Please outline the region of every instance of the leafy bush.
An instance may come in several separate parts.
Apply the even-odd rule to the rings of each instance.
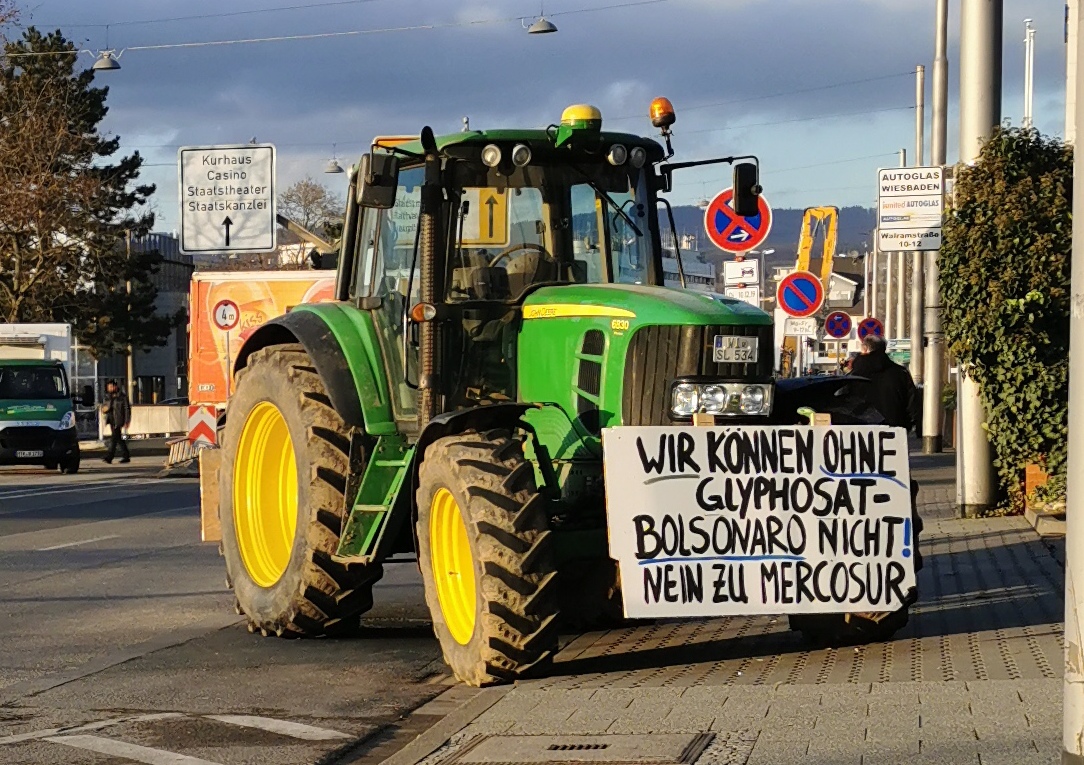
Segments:
[[[943,323],[950,350],[980,387],[1001,486],[1011,506],[1021,505],[1023,468],[1030,461],[1041,465],[1052,477],[1054,486],[1064,486],[1067,432],[1072,183],[1073,167],[1072,148],[1057,139],[1042,137],[1037,131],[1004,127],[991,136],[974,166],[956,168],[954,209],[945,218],[940,260]]]

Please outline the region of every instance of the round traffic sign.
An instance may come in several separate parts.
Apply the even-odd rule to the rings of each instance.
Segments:
[[[836,311],[828,315],[825,321],[825,331],[828,336],[835,339],[841,339],[849,336],[852,328],[852,321],[850,316],[842,311]]]
[[[882,323],[879,319],[872,317],[868,317],[860,322],[857,329],[857,334],[859,339],[864,339],[868,336],[872,335],[876,337],[884,337],[884,328]]]
[[[716,195],[705,211],[704,226],[709,239],[722,250],[735,253],[748,252],[764,242],[770,230],[772,222],[771,208],[763,195],[759,197],[759,214],[749,217],[738,216],[733,207],[733,188],[727,188]]]
[[[213,309],[212,315],[215,326],[221,330],[225,331],[229,331],[237,327],[240,319],[240,313],[238,305],[231,300],[225,299],[218,302]]]
[[[824,298],[823,286],[817,277],[807,271],[797,271],[788,275],[781,280],[777,292],[777,304],[787,315],[799,318],[811,316],[821,308]]]

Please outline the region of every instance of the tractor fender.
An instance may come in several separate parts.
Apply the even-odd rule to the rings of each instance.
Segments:
[[[338,317],[325,315],[331,309],[339,309],[334,303],[312,306],[299,306],[289,313],[271,320],[260,327],[249,337],[238,354],[234,369],[235,374],[245,367],[252,353],[273,345],[299,343],[305,348],[326,388],[332,406],[346,424],[363,430],[371,435],[387,435],[396,432],[389,402],[369,363],[357,357],[352,365],[346,353],[364,354],[375,338],[365,338],[355,322],[341,321],[330,322]]]
[[[416,499],[419,486],[419,469],[424,458],[427,447],[440,438],[469,430],[484,430],[516,426],[524,413],[539,405],[507,402],[480,406],[438,415],[432,418],[420,435],[414,449],[410,478],[410,489],[411,527],[415,551],[418,551],[417,528],[418,511]]]

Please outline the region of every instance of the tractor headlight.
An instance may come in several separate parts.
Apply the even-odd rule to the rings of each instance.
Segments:
[[[741,411],[746,414],[759,414],[763,411],[766,398],[764,386],[754,385],[752,386],[746,386],[742,391],[740,401]]]
[[[502,154],[500,147],[495,144],[489,144],[483,148],[481,155],[481,159],[484,165],[492,168],[497,166],[501,162]]]
[[[721,414],[726,411],[730,396],[724,385],[706,385],[701,388],[700,402],[701,404],[701,411],[711,414]]]
[[[772,384],[720,383],[715,382],[703,383],[679,381],[674,383],[671,392],[671,415],[676,418],[691,418],[693,414],[700,413],[724,416],[767,415],[771,413],[772,397]]]
[[[62,417],[59,424],[59,430],[66,430],[75,426],[75,413],[72,411],[67,411]]]
[[[621,144],[614,144],[611,147],[606,159],[614,166],[619,166],[624,164],[628,157],[628,152],[626,147]]]
[[[518,144],[513,148],[511,156],[514,166],[521,167],[526,165],[531,161],[532,153],[529,147],[524,144]]]
[[[677,417],[690,417],[699,410],[699,386],[691,383],[678,383],[672,388],[671,403],[671,410]]]
[[[631,164],[634,168],[638,169],[642,168],[646,162],[647,158],[647,151],[642,147],[635,147],[630,150],[629,158]]]

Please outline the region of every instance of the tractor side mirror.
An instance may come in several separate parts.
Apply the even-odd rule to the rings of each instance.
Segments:
[[[759,214],[759,197],[762,189],[759,183],[757,166],[752,163],[738,163],[733,165],[733,200],[734,210],[737,215],[744,217],[751,217]]]
[[[395,155],[378,153],[369,153],[362,156],[358,178],[357,201],[360,207],[375,209],[391,209],[394,205],[398,182],[399,168],[399,159]]]

